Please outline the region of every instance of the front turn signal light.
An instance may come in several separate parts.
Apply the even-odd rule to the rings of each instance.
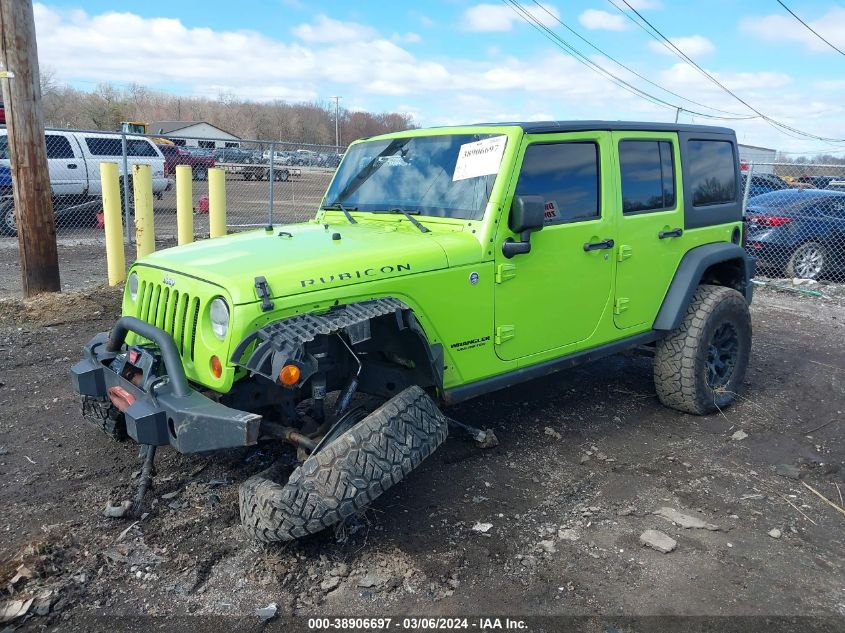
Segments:
[[[212,373],[214,377],[219,379],[222,375],[223,369],[222,364],[219,358],[215,355],[210,358],[210,368]]]
[[[282,384],[288,386],[295,385],[299,380],[301,376],[301,371],[299,367],[295,365],[290,364],[283,366],[279,373],[279,379]]]

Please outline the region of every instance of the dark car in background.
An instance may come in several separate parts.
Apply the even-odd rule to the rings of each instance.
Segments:
[[[212,151],[213,158],[219,163],[251,164],[260,162],[261,154],[257,150],[253,150],[231,147],[226,148],[219,148]]]
[[[191,168],[193,180],[206,180],[208,176],[208,169],[213,168],[215,164],[214,156],[207,150],[198,151],[193,149],[175,145],[162,143],[156,145],[165,158],[164,175],[169,176],[174,174],[176,165],[189,165]]]
[[[770,192],[792,189],[791,185],[775,174],[770,174],[760,173],[751,175],[751,181],[748,193],[748,199]],[[742,186],[744,190],[748,176],[744,173],[742,176]]]
[[[759,268],[771,268],[794,278],[818,279],[822,277],[840,277],[845,270],[845,192],[814,189],[788,189],[761,194],[749,200],[745,218],[747,251],[756,257]]]

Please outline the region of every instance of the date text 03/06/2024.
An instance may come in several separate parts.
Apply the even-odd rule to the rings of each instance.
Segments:
[[[505,630],[527,631],[527,624],[524,620],[518,619],[491,617],[462,618],[436,617],[406,617],[402,618],[382,617],[346,617],[342,618],[308,618],[308,629],[317,631],[324,630],[373,630],[371,631],[398,629],[403,630],[475,630],[482,631]]]

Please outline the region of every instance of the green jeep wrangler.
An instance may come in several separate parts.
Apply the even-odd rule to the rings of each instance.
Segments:
[[[159,251],[134,263],[126,283],[122,315],[111,331],[94,337],[70,372],[75,390],[83,396],[83,413],[114,437],[128,435],[147,449],[141,483],[131,511],[138,512],[151,479],[155,447],[169,445],[186,454],[282,440],[296,447],[275,465],[240,486],[240,516],[247,531],[262,541],[287,541],[323,530],[358,512],[415,468],[445,440],[450,424],[470,431],[477,440],[491,441],[489,434],[446,418],[440,408],[636,346],[653,348],[656,392],[665,405],[690,414],[708,414],[731,404],[742,385],[750,353],[753,261],[744,253],[739,164],[734,132],[723,128],[671,124],[587,121],[491,124],[408,131],[355,142],[349,147],[313,221],[279,226]]]

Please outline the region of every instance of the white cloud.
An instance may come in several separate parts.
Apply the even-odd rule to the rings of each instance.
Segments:
[[[506,46],[491,52],[489,42],[478,46],[475,60],[450,57],[426,47],[408,46],[408,34],[400,34],[397,41],[368,25],[320,16],[294,27],[290,36],[280,40],[254,31],[190,27],[176,19],[142,17],[131,12],[92,14],[35,4],[40,62],[66,81],[136,82],[150,87],[214,97],[223,92],[253,100],[311,100],[342,93],[346,106],[411,112],[418,123],[425,125],[489,120],[557,119],[594,119],[673,120],[675,111],[639,99],[579,64],[575,59],[550,46],[531,54],[513,55]],[[830,136],[845,137],[843,86],[835,75],[817,89],[810,78],[775,71],[744,73],[742,55],[732,62],[733,72],[713,73],[725,84],[778,120]],[[688,65],[657,56],[645,72],[661,85],[702,103],[743,114],[747,110]],[[788,150],[812,148],[811,143],[787,138],[760,120],[725,122],[696,118],[684,112],[680,120],[730,125],[740,132],[744,142]],[[622,75],[651,92],[657,91],[636,78]],[[336,35],[322,39],[327,29]],[[679,99],[662,95],[674,103]]]
[[[512,30],[514,23],[524,20],[510,5],[482,3],[471,7],[464,12],[463,23],[465,30],[476,32],[502,32]],[[556,18],[559,18],[559,12],[554,6],[543,3],[542,7],[523,5],[528,13],[536,20],[544,26],[551,26],[557,23]]]
[[[422,37],[418,33],[412,32],[408,32],[403,34],[399,33],[394,34],[391,38],[393,42],[402,43],[416,44],[422,42]]]
[[[622,14],[612,14],[603,10],[589,9],[580,14],[578,19],[583,26],[591,30],[599,30],[622,31],[627,30],[631,25]]]
[[[293,33],[300,39],[307,42],[333,42],[339,40],[354,40],[367,39],[376,36],[376,31],[371,27],[353,22],[343,22],[330,18],[325,15],[318,15],[313,23],[302,24],[293,29]]]
[[[705,37],[700,35],[693,35],[684,37],[674,37],[669,39],[673,44],[691,58],[697,61],[697,58],[711,54],[715,51],[715,47],[711,41]],[[676,55],[673,51],[659,42],[651,40],[648,44],[649,48],[655,52],[667,55]]]
[[[740,29],[744,32],[765,41],[790,46],[795,43],[802,44],[805,48],[814,52],[836,53],[831,48],[798,22],[792,16],[777,14],[760,17],[756,16],[748,17],[740,21]],[[814,20],[809,20],[805,14],[801,16],[810,26],[831,43],[840,48],[845,50],[845,7],[833,7],[820,17]]]

